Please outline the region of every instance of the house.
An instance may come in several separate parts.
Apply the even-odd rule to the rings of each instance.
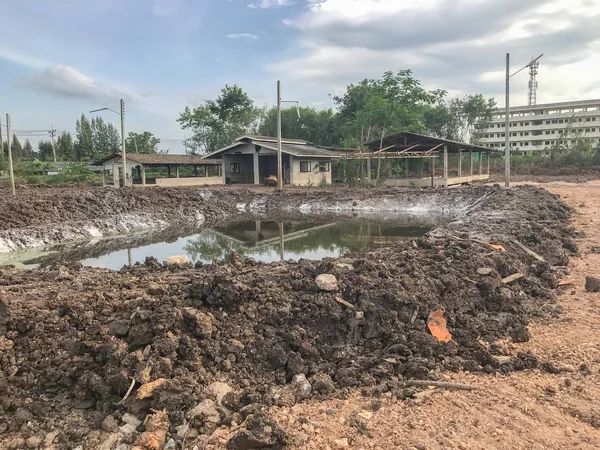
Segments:
[[[221,172],[221,161],[206,159],[197,155],[149,154],[126,154],[127,166],[127,177],[129,186],[193,186],[222,184],[223,180]],[[114,187],[119,187],[122,183],[122,154],[112,154],[94,163],[94,165],[103,166],[103,180],[106,172],[112,173]],[[151,176],[147,176],[147,170],[152,171]]]
[[[242,136],[233,144],[204,156],[205,159],[222,160],[223,183],[242,184],[263,184],[265,179],[270,176],[277,176],[277,138],[257,136]],[[288,139],[282,139],[282,171],[284,184],[306,186],[311,185],[332,184],[332,161],[344,157],[345,153],[316,146],[304,140]]]

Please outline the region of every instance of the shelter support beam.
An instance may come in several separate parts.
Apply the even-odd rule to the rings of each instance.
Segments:
[[[470,176],[474,175],[473,174],[474,163],[473,160],[473,154],[472,150],[469,151],[470,169]]]
[[[448,185],[448,149],[447,145],[444,145],[443,156],[443,165],[444,163],[443,170],[444,186],[447,187]]]
[[[481,175],[482,173],[482,159],[483,153],[481,152],[478,153],[479,159],[478,157],[479,163],[479,167],[478,174]]]
[[[459,149],[458,152],[458,176],[459,178],[462,177],[462,149]]]
[[[431,158],[431,186],[432,188],[436,185],[434,183],[435,171],[435,158]]]
[[[144,165],[142,165],[141,168],[141,173],[142,185],[145,186],[146,186],[146,170]]]
[[[255,151],[253,154],[253,169],[254,179],[253,181],[255,185],[259,185],[260,184],[260,180],[259,159],[259,153]],[[281,173],[280,171],[277,173]]]

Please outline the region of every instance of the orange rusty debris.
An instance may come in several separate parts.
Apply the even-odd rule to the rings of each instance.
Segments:
[[[446,325],[446,320],[444,316],[444,309],[433,311],[429,314],[427,324],[432,335],[438,339],[438,341],[446,343],[452,340],[452,336],[449,332]]]
[[[573,284],[574,283],[570,280],[563,280],[558,283],[558,286],[564,286]]]
[[[506,248],[504,246],[496,244],[489,244],[493,249],[498,250],[504,252],[506,252]]]

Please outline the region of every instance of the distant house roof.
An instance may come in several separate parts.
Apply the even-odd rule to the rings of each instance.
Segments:
[[[346,155],[345,153],[332,150],[312,144],[304,140],[294,139],[282,139],[282,152],[293,156],[300,157],[340,158]],[[251,144],[272,150],[277,152],[277,138],[260,136],[244,136],[237,139],[235,143],[204,156],[204,158],[219,157],[223,154],[240,146]]]
[[[433,148],[442,150],[441,146],[447,145],[449,151],[456,152],[460,149],[462,150],[483,151],[487,152],[494,151],[498,151],[488,147],[475,145],[467,143],[407,132],[400,132],[384,137],[382,146],[379,139],[367,143],[366,146],[369,150],[374,151],[381,149],[379,148],[387,149],[391,151],[398,151],[410,149],[406,151],[426,151]]]
[[[157,165],[164,166],[169,165],[173,166],[190,165],[220,165],[222,161],[206,159],[199,155],[186,155],[164,154],[131,154],[127,153],[127,159],[148,166]],[[119,161],[121,161],[121,153],[109,155],[93,164],[101,165],[110,160],[115,158]]]

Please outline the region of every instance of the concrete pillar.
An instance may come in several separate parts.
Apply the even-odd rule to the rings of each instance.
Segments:
[[[482,175],[482,159],[483,153],[481,152],[478,153],[479,159],[479,169],[478,171],[479,175]]]
[[[469,151],[470,165],[470,175],[472,178],[473,174],[473,154],[472,150]]]
[[[458,176],[459,178],[462,177],[462,149],[459,148],[458,151]]]
[[[290,175],[290,185],[294,186],[294,172],[293,155],[289,155],[289,159]],[[330,164],[330,169],[331,167],[331,162]]]
[[[103,164],[102,171],[102,184],[104,188],[106,186],[105,179],[105,175],[106,169],[104,165]]]
[[[367,174],[366,178],[369,183],[370,183],[371,179],[371,158],[369,155],[369,158],[367,160]]]
[[[443,159],[443,163],[444,165],[443,170],[444,186],[447,187],[448,185],[448,150],[447,145],[444,145]]]
[[[176,166],[176,178],[180,178],[180,166]]]
[[[168,178],[171,178],[171,166],[169,165],[167,166],[168,172]]]
[[[486,152],[487,162],[487,173],[489,176],[490,172],[490,156],[489,158],[490,153],[488,152]]]
[[[262,232],[261,221],[259,220],[255,220],[255,231],[260,234]]]
[[[255,151],[253,154],[253,181],[255,185],[261,184],[260,181],[259,157],[259,153]]]
[[[143,164],[141,167],[141,173],[142,185],[145,186],[146,186],[146,174],[145,167]]]
[[[113,185],[115,188],[119,188],[120,186],[119,167],[118,165],[113,163],[112,169],[113,173]]]
[[[409,177],[409,163],[408,158],[405,158],[405,178],[408,179]]]
[[[434,186],[435,168],[435,162],[436,158],[432,156],[431,161],[431,185],[432,189],[435,185]]]

